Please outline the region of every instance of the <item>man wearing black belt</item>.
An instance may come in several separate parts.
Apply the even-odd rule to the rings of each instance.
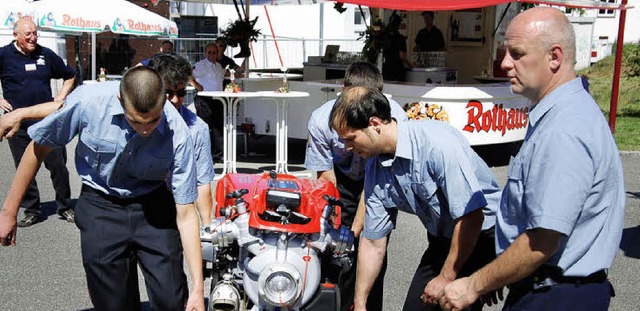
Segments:
[[[608,126],[598,106],[575,75],[575,34],[572,26],[563,12],[551,7],[537,7],[523,12],[514,18],[506,33],[507,52],[502,64],[510,79],[512,91],[528,98],[535,104],[529,114],[529,127],[520,151],[511,161],[496,223],[496,249],[500,255],[492,262],[469,277],[454,281],[445,288],[445,296],[439,300],[445,310],[462,310],[481,295],[510,284],[509,294],[503,307],[508,310],[607,310],[614,291],[605,274],[616,256],[621,238],[625,203],[625,196],[622,166],[618,151]]]

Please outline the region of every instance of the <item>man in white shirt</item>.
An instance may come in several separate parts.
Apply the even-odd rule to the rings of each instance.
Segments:
[[[212,155],[214,162],[220,161],[222,157],[223,133],[223,117],[224,113],[222,103],[209,97],[196,96],[195,101],[197,115],[206,122],[209,127],[211,136]],[[208,43],[205,48],[205,58],[195,63],[193,72],[193,76],[198,83],[202,86],[204,91],[222,91],[225,71],[218,61],[218,55],[222,52],[215,43]]]

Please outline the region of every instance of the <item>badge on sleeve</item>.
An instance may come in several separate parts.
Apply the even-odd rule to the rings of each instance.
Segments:
[[[25,71],[35,71],[36,69],[36,64],[25,64]]]

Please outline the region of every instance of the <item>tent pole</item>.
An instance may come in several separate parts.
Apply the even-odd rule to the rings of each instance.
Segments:
[[[96,34],[92,32],[91,35],[91,78],[92,80],[96,80]]]
[[[620,11],[619,24],[615,58],[613,79],[612,86],[610,106],[609,121],[610,130],[614,135],[615,131],[617,109],[619,92],[620,76],[620,72],[624,42],[624,33],[627,9],[626,8],[627,0],[622,0],[621,5],[622,9]]]
[[[81,38],[82,34],[80,34],[75,36],[76,59],[76,84],[78,85],[82,85],[83,83],[83,70],[82,65],[81,44]]]
[[[250,19],[250,8],[251,0],[247,0],[245,5],[244,14],[246,20],[249,21]],[[250,61],[249,57],[245,57],[244,61],[245,65],[245,77],[249,78],[250,70]],[[253,54],[255,54],[255,51],[252,51],[252,55]],[[251,43],[251,40],[248,41]],[[255,55],[254,55],[254,59],[255,59]],[[241,2],[242,4],[242,0],[241,0]]]

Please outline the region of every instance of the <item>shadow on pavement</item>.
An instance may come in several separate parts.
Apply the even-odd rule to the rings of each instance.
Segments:
[[[640,241],[640,225],[635,227],[623,229],[622,240],[621,238],[620,249],[624,251],[626,257],[628,257],[640,259],[640,244],[637,242]]]
[[[490,145],[486,145],[474,146],[472,147],[481,158],[486,162],[489,167],[502,166],[508,165],[511,157],[517,154],[522,144],[522,140],[518,142],[508,143]]]

